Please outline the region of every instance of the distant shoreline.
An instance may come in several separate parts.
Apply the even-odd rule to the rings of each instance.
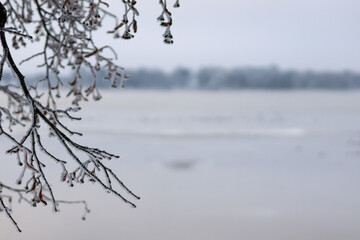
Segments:
[[[192,71],[186,68],[178,68],[171,72],[167,72],[156,69],[147,69],[143,68],[134,70],[127,70],[119,78],[116,86],[120,86],[121,77],[130,77],[130,79],[123,82],[126,89],[163,89],[167,90],[172,89],[197,90],[345,90],[360,89],[360,73],[345,70],[336,72],[330,71],[306,71],[286,70],[280,69],[274,66],[269,67],[240,67],[229,69],[214,67],[201,68],[196,71]],[[97,74],[97,87],[102,88],[110,88],[111,82],[105,79],[106,71],[99,71]],[[93,82],[92,75],[88,72],[82,72],[82,83],[85,87]],[[34,85],[42,76],[38,74],[26,75],[26,82],[30,85]],[[14,77],[9,73],[4,73],[3,80],[0,85],[13,81]],[[65,86],[72,81],[73,76],[64,74],[61,78]]]

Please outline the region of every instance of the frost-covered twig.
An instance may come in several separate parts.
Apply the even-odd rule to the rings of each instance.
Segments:
[[[107,70],[103,80],[110,81],[110,86],[124,85],[124,81],[129,78],[124,68],[115,63],[118,55],[112,47],[107,45],[101,46],[95,42],[93,36],[97,30],[103,28],[102,23],[105,18],[113,19],[113,24],[107,32],[115,38],[128,39],[133,38],[138,29],[137,20],[139,13],[137,9],[135,0],[121,0],[123,4],[123,13],[118,17],[119,13],[110,12],[109,4],[101,0],[7,0],[0,4],[0,39],[3,50],[2,57],[0,61],[0,93],[7,97],[7,103],[0,102],[0,138],[5,139],[13,145],[6,152],[15,156],[21,170],[17,183],[23,187],[19,189],[10,187],[0,182],[0,201],[2,208],[10,218],[19,231],[18,223],[12,218],[10,209],[3,200],[7,195],[2,194],[1,189],[19,195],[19,201],[23,200],[33,206],[40,204],[47,205],[49,201],[57,212],[59,203],[76,204],[84,204],[86,214],[89,210],[85,201],[72,201],[58,200],[54,190],[46,172],[46,166],[49,161],[57,163],[60,168],[60,180],[72,186],[77,183],[94,182],[109,192],[118,197],[131,206],[136,207],[135,203],[128,198],[141,199],[130,190],[110,168],[106,166],[105,161],[119,156],[97,148],[82,145],[73,140],[72,135],[83,135],[68,127],[64,120],[72,120],[77,121],[81,119],[72,115],[81,109],[77,107],[70,107],[63,109],[57,108],[57,98],[61,98],[60,89],[65,83],[61,73],[65,70],[70,70],[74,76],[69,83],[70,88],[67,96],[72,98],[72,104],[76,106],[83,100],[87,100],[90,95],[95,100],[99,100],[101,96],[97,87],[98,77],[97,71]],[[43,70],[44,75],[32,86],[28,86],[24,76],[13,59],[12,50],[27,47],[27,41],[33,41],[43,43],[42,48],[37,50],[32,56],[23,59],[20,63],[30,62],[35,58],[41,58],[41,63],[37,66]],[[159,0],[162,14],[166,19],[159,18],[162,26],[166,27],[164,38],[165,43],[173,43],[171,32],[172,18],[166,0]],[[45,146],[40,130],[45,127],[48,129],[51,136],[56,138],[59,146],[63,147],[63,153],[60,157]],[[5,62],[15,75],[9,84],[2,81]],[[13,127],[23,127],[23,136],[19,138],[12,135]],[[83,72],[90,72],[92,80],[90,85],[85,86]],[[8,45],[5,34],[12,34],[12,49]],[[175,0],[174,8],[179,6],[179,1]],[[6,23],[11,26],[5,28]],[[40,85],[46,88],[41,89]]]

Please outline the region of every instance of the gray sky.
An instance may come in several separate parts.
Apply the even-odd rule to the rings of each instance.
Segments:
[[[100,40],[107,44],[114,44],[120,56],[119,63],[126,68],[153,67],[170,70],[178,66],[183,66],[195,69],[204,66],[220,66],[228,68],[238,66],[266,66],[275,64],[282,68],[326,70],[333,71],[347,69],[360,71],[360,0],[192,0],[180,0],[181,8],[173,10],[174,25],[172,31],[175,38],[175,45],[163,45],[162,38],[163,29],[156,20],[161,10],[157,0],[154,1],[138,1],[138,7],[140,14],[138,20],[139,30],[135,38],[129,41],[115,40],[102,36]],[[111,10],[120,14],[122,10],[115,3]],[[120,1],[110,0],[109,3]]]
[[[181,0],[181,9],[175,9],[173,13],[174,21],[173,33],[176,43],[172,46],[162,44],[162,30],[154,19],[159,15],[159,8],[156,1],[139,1],[138,3],[141,14],[139,24],[139,34],[130,42],[119,42],[119,50],[126,56],[120,61],[127,67],[150,66],[169,69],[179,66],[183,66],[195,68],[202,66],[215,66],[232,67],[242,65],[261,66],[275,64],[283,68],[327,70],[341,70],[345,69],[360,70],[360,1],[356,0],[199,0],[191,1]]]

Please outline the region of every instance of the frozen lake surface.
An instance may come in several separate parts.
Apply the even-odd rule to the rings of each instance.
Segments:
[[[107,194],[96,185],[78,186],[74,189],[58,184],[54,192],[59,198],[73,200],[86,198],[92,211],[85,222],[81,221],[82,208],[78,206],[62,206],[59,214],[53,214],[50,207],[33,209],[23,204],[14,204],[14,215],[24,232],[19,235],[4,214],[0,214],[0,239],[12,240],[33,239],[76,239],[177,240],[194,239],[215,240],[219,239],[270,240],[303,240],[360,239],[360,148],[360,92],[292,91],[193,91],[103,91],[103,101],[87,103],[78,115],[84,118],[82,122],[70,122],[71,126],[84,133],[81,142],[120,154],[121,158],[108,163],[128,186],[143,198],[137,202],[138,209],[132,209],[115,197]],[[8,157],[2,157],[0,161],[7,162],[9,169],[0,169],[1,175],[14,182],[21,170]],[[57,184],[60,173],[56,167],[47,169],[54,177],[53,182]],[[56,152],[57,146],[51,146]]]

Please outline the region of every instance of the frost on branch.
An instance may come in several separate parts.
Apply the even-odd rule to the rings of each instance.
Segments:
[[[137,18],[139,14],[135,0],[121,0],[124,8],[111,11],[108,3],[101,0],[7,0],[0,3],[0,39],[3,51],[0,61],[0,95],[7,97],[7,102],[0,102],[0,138],[12,144],[7,151],[21,169],[17,180],[18,188],[14,188],[0,179],[0,211],[6,213],[17,229],[21,231],[17,223],[12,216],[11,204],[14,194],[22,201],[34,206],[40,205],[52,205],[54,212],[58,211],[59,204],[84,204],[84,219],[89,210],[85,201],[69,201],[59,200],[47,177],[46,166],[51,161],[58,164],[60,181],[67,183],[70,187],[91,181],[119,198],[132,207],[136,206],[133,201],[140,198],[129,189],[112,170],[105,165],[105,161],[119,156],[97,148],[82,145],[73,140],[72,136],[82,134],[67,127],[64,120],[81,120],[73,115],[80,110],[78,106],[82,100],[87,100],[91,95],[94,100],[102,99],[96,84],[99,80],[97,72],[103,69],[107,71],[103,80],[110,81],[111,86],[116,87],[129,78],[124,69],[116,63],[117,55],[111,46],[102,46],[95,42],[93,36],[103,27],[111,37],[127,40],[133,38],[138,29]],[[18,66],[25,62],[31,63],[35,59],[41,62],[37,67],[45,74],[33,85],[29,86]],[[164,42],[168,44],[174,43],[170,29],[172,22],[172,15],[165,0],[159,0],[162,11],[159,20],[161,26],[165,27]],[[42,47],[29,58],[14,60],[11,51],[31,46],[32,42],[39,42]],[[45,127],[50,135],[54,137],[64,153],[59,156],[47,149],[40,130]],[[61,87],[65,85],[70,86],[66,97],[71,97],[73,106],[63,109],[57,108],[57,99],[61,97]],[[10,82],[2,81],[4,67],[11,69],[14,75]],[[64,70],[71,71],[73,77],[69,82],[65,82],[61,74]],[[83,73],[90,72],[92,76],[91,85],[85,84]],[[23,136],[19,138],[14,136],[12,131],[15,127],[22,130]],[[113,26],[102,26],[104,19],[111,19]],[[9,47],[5,34],[11,35],[11,47]],[[180,7],[179,1],[175,0],[173,7]]]

